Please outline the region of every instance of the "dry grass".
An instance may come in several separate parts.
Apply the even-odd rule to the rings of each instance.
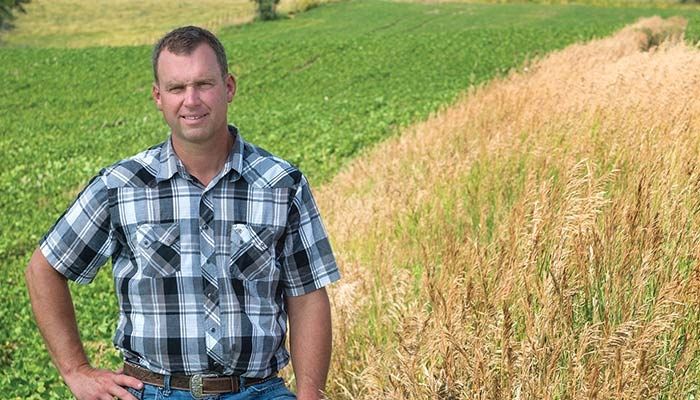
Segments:
[[[329,3],[342,0],[280,0],[280,1],[277,7],[277,12],[281,14],[285,14],[289,15],[297,13],[306,11],[322,4]]]
[[[344,273],[344,281],[332,291],[335,319],[335,347],[329,393],[333,399],[603,399],[692,398],[698,392],[700,261],[700,170],[696,161],[700,152],[700,53],[681,42],[683,21],[664,22],[656,17],[625,29],[613,37],[567,48],[506,78],[470,92],[459,103],[365,154],[317,193]]]
[[[14,23],[16,27],[2,38],[10,45],[18,45],[42,47],[61,47],[112,46],[147,44],[153,43],[164,33],[178,26],[189,24],[200,25],[215,31],[221,26],[251,21],[254,14],[254,2],[246,0],[185,0],[181,1],[153,0],[33,0],[26,6],[28,14],[19,14]]]
[[[2,40],[12,46],[57,47],[116,46],[151,44],[166,32],[178,26],[190,24],[202,26],[215,32],[223,26],[252,22],[255,14],[255,3],[251,0],[96,0],[33,0],[26,6],[27,14],[18,14],[18,18],[13,22],[15,29],[2,34]],[[329,0],[281,0],[278,8],[280,12],[287,14],[303,11]]]

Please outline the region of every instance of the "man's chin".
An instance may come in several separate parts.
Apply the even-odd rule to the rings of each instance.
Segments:
[[[202,144],[207,142],[211,140],[214,136],[208,129],[191,129],[180,129],[176,131],[173,131],[173,138],[178,141],[183,143]]]

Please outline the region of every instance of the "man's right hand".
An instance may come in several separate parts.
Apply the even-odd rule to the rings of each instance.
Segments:
[[[111,400],[115,398],[123,400],[138,400],[125,389],[125,387],[130,387],[140,391],[143,387],[143,383],[137,379],[119,372],[114,372],[102,369],[97,369],[87,365],[82,365],[64,376],[64,380],[74,395],[79,400]]]

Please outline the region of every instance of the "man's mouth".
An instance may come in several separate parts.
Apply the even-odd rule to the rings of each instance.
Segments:
[[[192,115],[188,116],[188,115],[182,116],[180,117],[186,120],[198,120],[203,118],[207,116],[209,114],[205,114],[201,115]]]

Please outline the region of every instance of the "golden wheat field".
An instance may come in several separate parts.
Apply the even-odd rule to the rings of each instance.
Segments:
[[[684,21],[653,18],[626,28],[612,37],[569,47],[465,95],[457,104],[367,152],[317,193],[345,278],[331,290],[334,316],[334,352],[328,395],[335,399],[696,399],[700,378],[700,215],[700,52],[681,41]]]

